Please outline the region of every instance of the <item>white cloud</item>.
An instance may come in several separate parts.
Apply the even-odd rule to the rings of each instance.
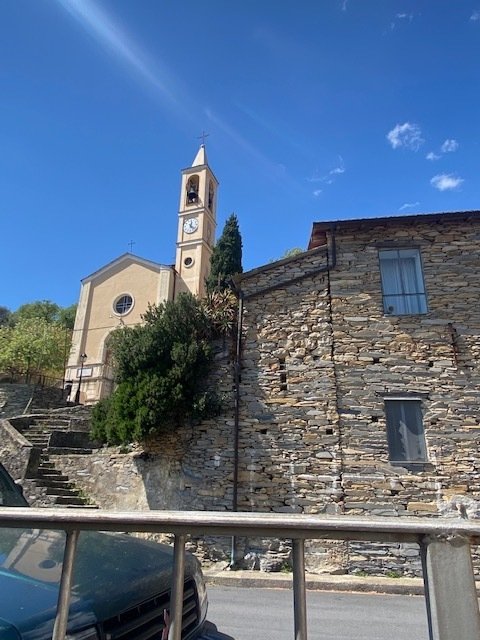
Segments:
[[[343,12],[347,11],[347,8],[348,0],[343,0],[342,2],[341,9]]]
[[[419,203],[421,202],[417,201],[413,203],[404,203],[399,209],[399,211],[404,211],[404,210],[418,207],[421,204]]]
[[[463,179],[452,174],[438,174],[430,180],[431,185],[440,191],[453,190],[459,187],[464,181]]]
[[[441,150],[443,153],[454,152],[458,149],[459,145],[457,141],[454,139],[446,139],[442,145]]]
[[[471,21],[480,21],[480,10],[474,10],[470,18]]]
[[[431,151],[426,155],[426,159],[433,161],[438,160],[441,156]]]
[[[395,17],[398,19],[406,19],[410,21],[412,21],[414,16],[414,14],[401,13],[397,13]]]
[[[421,130],[419,126],[413,123],[405,122],[406,123],[396,125],[386,136],[393,149],[402,148],[417,151],[424,142],[423,138],[421,136]]]
[[[316,189],[318,190],[314,190],[313,193],[314,196],[317,197],[322,193],[322,190],[320,189]]]
[[[343,174],[346,170],[341,156],[338,156],[338,164],[333,169],[329,170],[327,174],[320,174],[317,168],[311,177],[306,178],[307,181],[313,183],[320,182],[326,184],[333,184],[335,176]]]

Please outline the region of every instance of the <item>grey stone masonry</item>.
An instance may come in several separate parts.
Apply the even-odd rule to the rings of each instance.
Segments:
[[[467,502],[473,515],[480,496],[480,455],[477,447],[480,436],[480,213],[476,213],[340,222],[324,228],[326,244],[313,251],[245,274],[236,281],[244,296],[240,426],[240,460],[241,504],[243,509],[398,516],[411,515],[431,517],[443,513],[458,514],[459,506]],[[426,312],[400,316],[383,309],[379,249],[413,249],[420,253],[428,307]],[[420,465],[392,461],[387,438],[385,398],[414,398],[421,404],[427,456]],[[350,544],[341,560],[349,570],[418,572],[419,553],[417,548]]]

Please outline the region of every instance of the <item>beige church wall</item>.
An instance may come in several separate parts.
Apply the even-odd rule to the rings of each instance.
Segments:
[[[81,336],[87,319],[91,282],[86,282],[81,286],[79,301],[78,303],[72,339],[72,346],[69,357],[68,367],[75,367],[79,362],[79,356],[82,352]]]
[[[132,262],[130,265],[120,264],[115,271],[110,272],[100,279],[91,283],[88,319],[89,330],[84,345],[84,350],[88,356],[87,362],[95,362],[103,360],[103,351],[105,339],[112,330],[118,327],[135,325],[141,322],[141,316],[146,310],[149,303],[159,303],[159,272],[150,268]],[[113,306],[116,300],[125,293],[133,296],[134,304],[130,312],[121,316],[115,313]]]
[[[182,266],[181,272],[182,274],[177,283],[176,289],[177,293],[189,291],[201,297],[205,294],[205,281],[210,269],[210,263],[211,249],[204,244],[195,243],[191,247],[187,245],[182,248],[181,259],[184,262],[188,257],[194,261],[190,267]],[[177,265],[178,270],[181,265]]]
[[[112,265],[102,274],[95,276],[83,283],[77,314],[69,362],[66,372],[66,379],[78,382],[81,352],[87,354],[81,388],[80,403],[93,402],[111,393],[113,387],[112,372],[105,362],[105,345],[110,332],[121,326],[132,326],[141,322],[141,316],[147,309],[149,303],[155,304],[171,298],[173,294],[174,278],[173,269],[166,267],[153,268],[139,263],[132,260],[121,260],[117,265]],[[123,294],[130,294],[135,302],[131,312],[121,316],[115,313],[113,304]],[[74,383],[73,394],[78,387]]]

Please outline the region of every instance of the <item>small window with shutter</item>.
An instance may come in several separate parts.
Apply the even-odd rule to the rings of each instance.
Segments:
[[[392,462],[426,462],[427,460],[421,403],[420,399],[385,399],[385,403],[389,457]]]

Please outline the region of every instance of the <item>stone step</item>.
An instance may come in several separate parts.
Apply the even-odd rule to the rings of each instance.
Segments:
[[[31,437],[34,436],[50,436],[53,430],[47,429],[30,428],[26,430],[25,429],[24,434]],[[68,431],[66,430],[60,430],[63,433]]]
[[[69,487],[65,488],[57,487],[47,487],[46,494],[48,495],[62,497],[70,497],[75,499],[80,497],[76,490]]]
[[[39,467],[46,470],[49,469],[55,469],[55,467],[54,463],[49,461],[48,456],[41,455],[40,463]]]
[[[50,430],[65,431],[69,431],[69,424],[59,424],[57,423],[44,421],[40,423],[36,421],[30,424],[28,428],[31,429],[45,430],[52,431]]]
[[[94,509],[99,509],[98,505],[94,504],[84,503],[86,504],[76,505],[68,505],[70,504],[61,505],[65,508],[75,508]]]
[[[61,472],[57,470],[53,470],[49,469],[44,472],[40,467],[37,473],[37,479],[41,480],[64,481],[69,481],[69,477]]]
[[[38,478],[34,481],[38,486],[50,488],[67,489],[72,489],[72,483],[68,480],[44,479]]]
[[[48,446],[49,441],[49,437],[33,436],[35,437],[29,437],[28,440],[30,443],[36,446],[40,446],[43,448],[47,448]]]
[[[49,453],[59,455],[65,455],[69,454],[80,455],[87,455],[92,454],[93,450],[90,448],[85,448],[63,447],[49,447],[48,449]]]
[[[79,496],[58,496],[55,500],[56,504],[60,505],[82,506],[86,504],[85,499]]]

